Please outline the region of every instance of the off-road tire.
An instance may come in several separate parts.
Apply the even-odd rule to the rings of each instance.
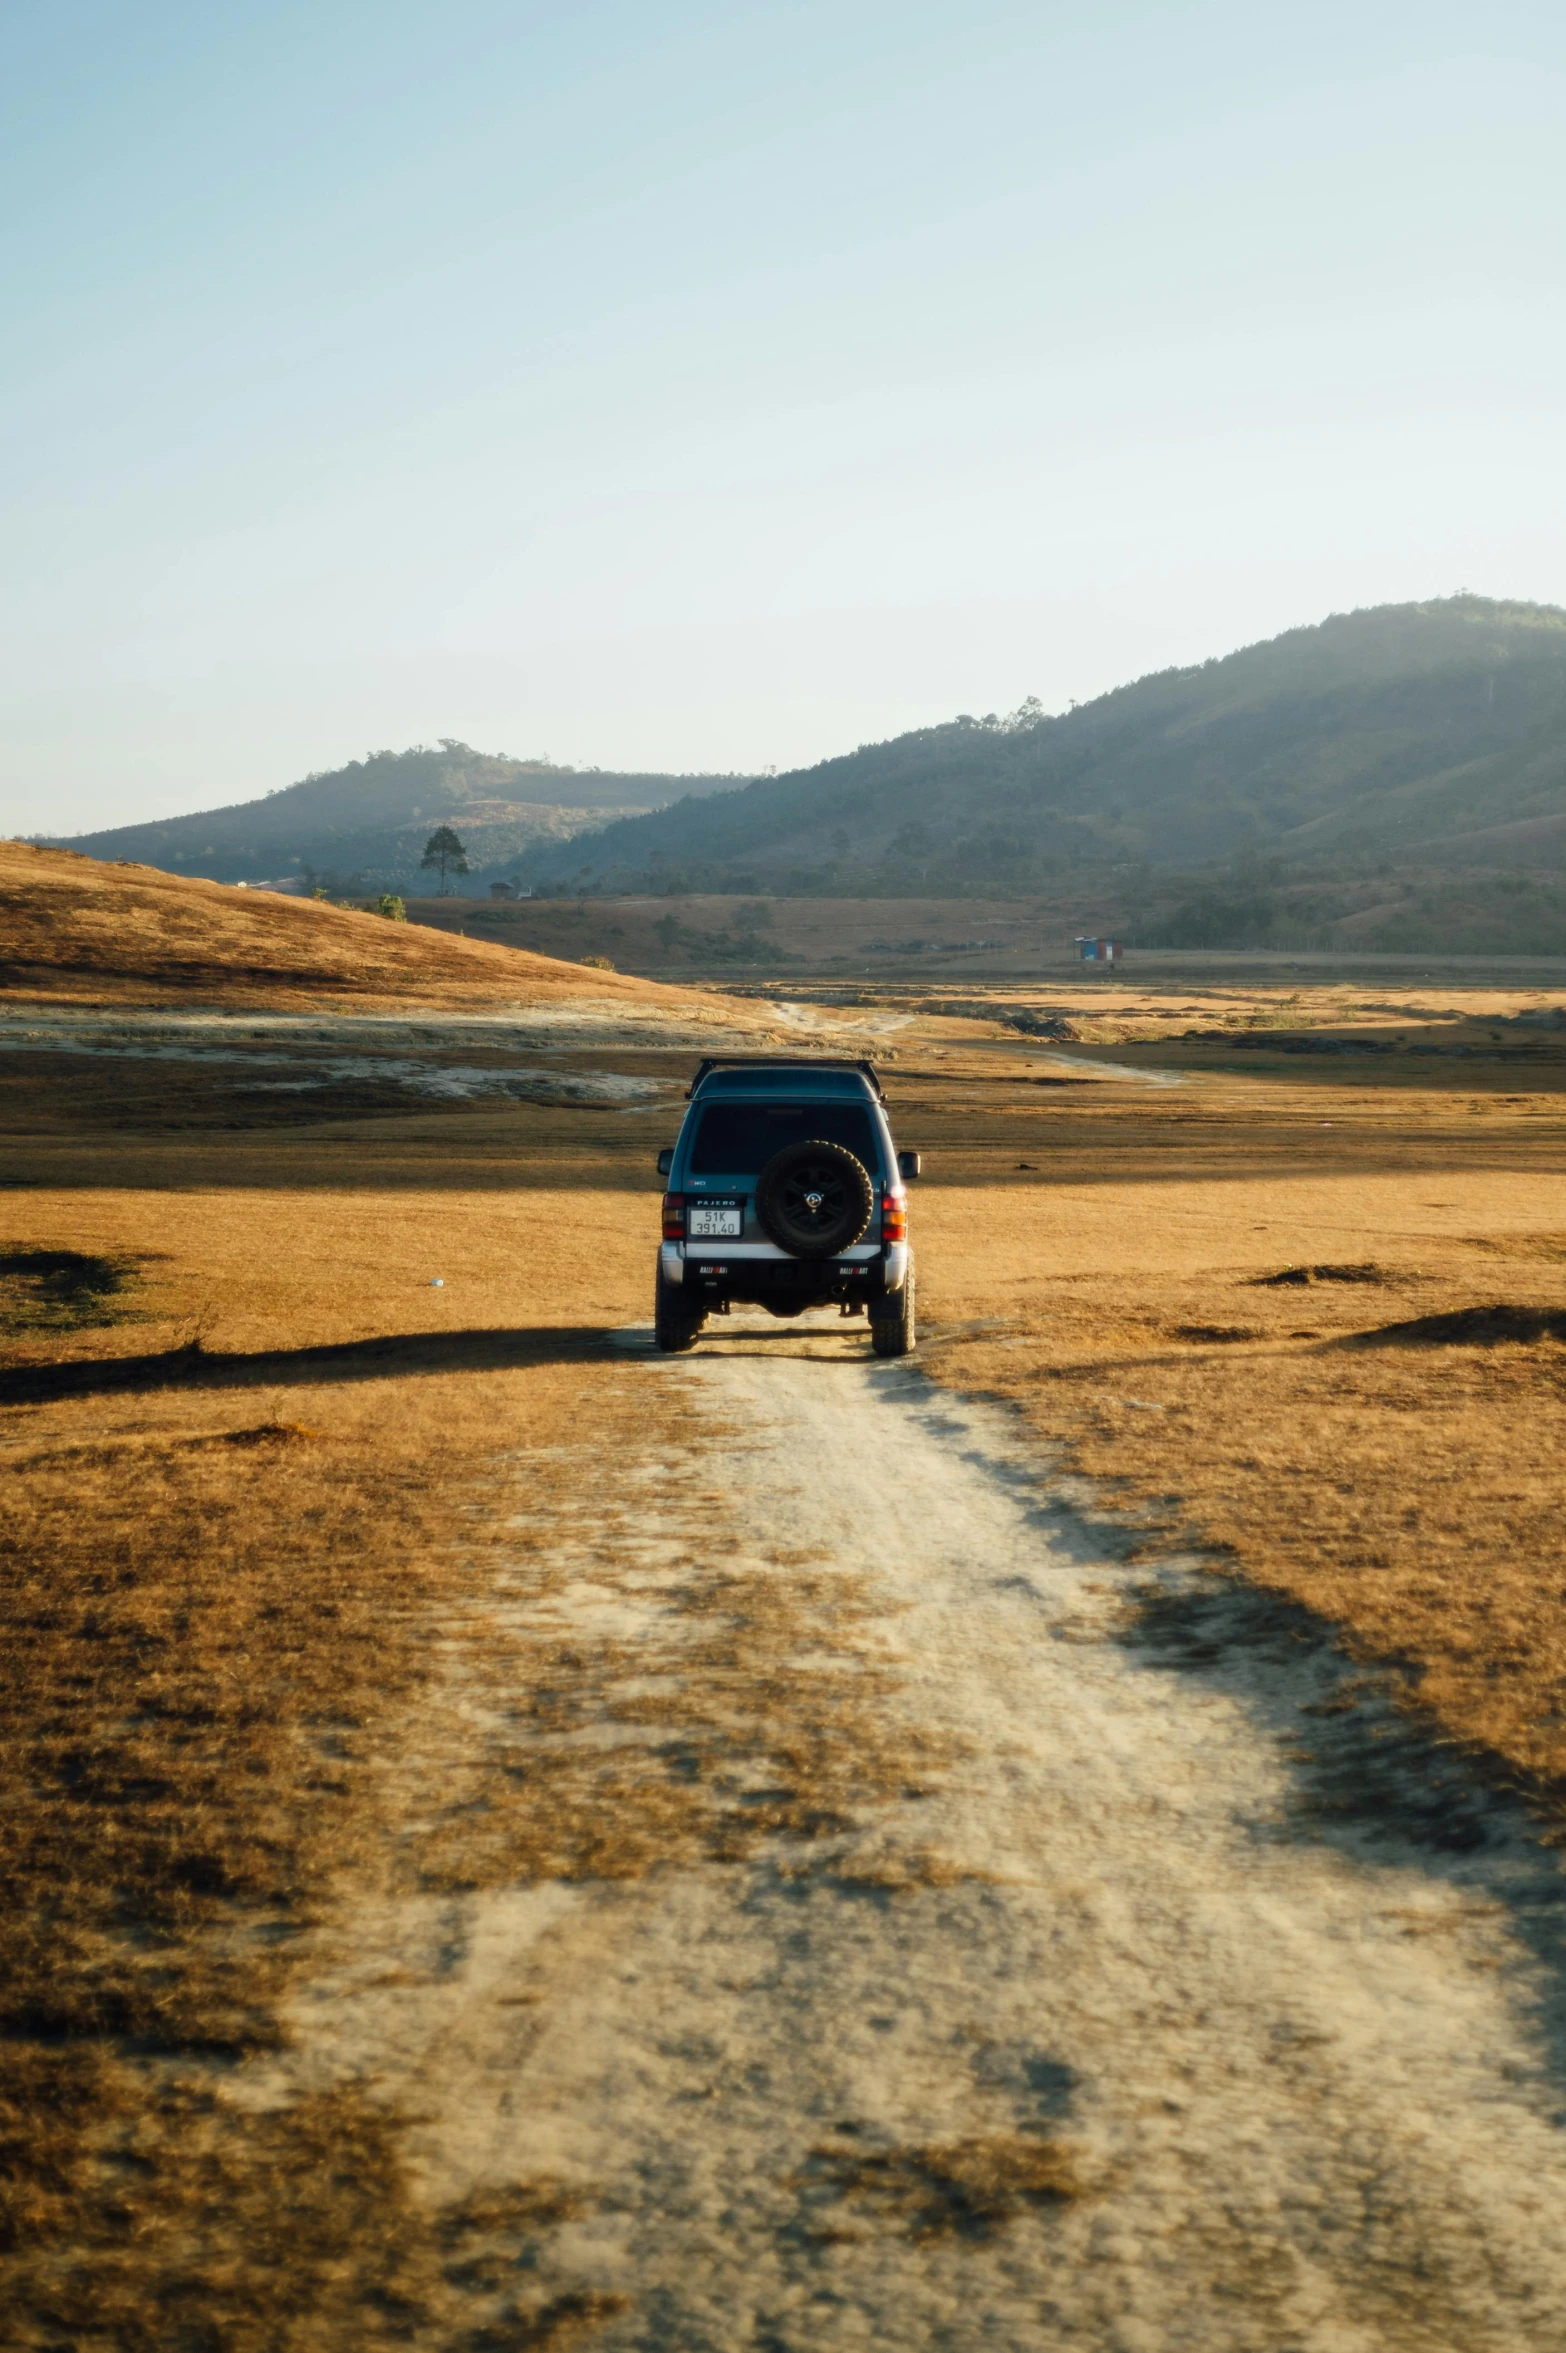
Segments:
[[[899,1290],[871,1303],[870,1328],[872,1349],[877,1358],[897,1358],[911,1353],[916,1343],[915,1265],[910,1254],[903,1285]]]
[[[663,1352],[685,1352],[693,1347],[706,1319],[704,1310],[693,1315],[683,1299],[681,1287],[667,1282],[660,1262],[656,1278],[654,1334],[656,1347]]]
[[[848,1148],[820,1138],[786,1145],[767,1164],[756,1183],[755,1214],[765,1233],[776,1246],[794,1257],[816,1259],[834,1256],[858,1243],[868,1228],[874,1208],[874,1185],[868,1170]]]

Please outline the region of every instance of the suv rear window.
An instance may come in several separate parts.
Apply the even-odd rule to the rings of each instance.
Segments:
[[[808,1105],[753,1102],[711,1105],[703,1111],[688,1164],[692,1173],[703,1175],[757,1175],[778,1150],[797,1141],[821,1139],[847,1147],[874,1176],[880,1174],[878,1142],[869,1111],[864,1105],[846,1101]]]

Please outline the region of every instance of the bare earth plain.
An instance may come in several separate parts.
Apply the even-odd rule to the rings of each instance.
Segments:
[[[32,927],[0,1003],[4,1639],[3,2298],[15,2343],[40,2348],[654,2347],[1535,2348],[1566,2335],[1562,1832],[1566,1825],[1566,1587],[1559,1462],[1566,1347],[1566,1027],[1548,990],[1235,985],[985,990],[966,1015],[910,985],[855,1006],[697,995],[321,909],[9,850],[0,877]],[[913,1365],[874,1366],[855,1322],[717,1321],[689,1360],[647,1346],[660,1146],[701,1043],[875,1054],[900,1142],[927,1155],[914,1206],[924,1337]]]

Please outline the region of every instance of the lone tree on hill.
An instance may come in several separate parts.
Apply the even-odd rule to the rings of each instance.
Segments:
[[[469,870],[465,850],[454,830],[443,824],[428,838],[421,861],[421,869],[438,869],[440,876],[440,896],[448,895],[447,874],[466,875]]]

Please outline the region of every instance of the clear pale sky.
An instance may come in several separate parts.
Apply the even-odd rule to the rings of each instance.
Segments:
[[[453,736],[520,755],[675,770],[786,767],[957,712],[1050,706],[1355,605],[1455,591],[1566,601],[1563,465],[1566,8],[1550,5],[962,0],[551,0],[257,0],[13,1],[0,36],[0,598],[0,829],[81,829],[242,799],[375,748]]]

